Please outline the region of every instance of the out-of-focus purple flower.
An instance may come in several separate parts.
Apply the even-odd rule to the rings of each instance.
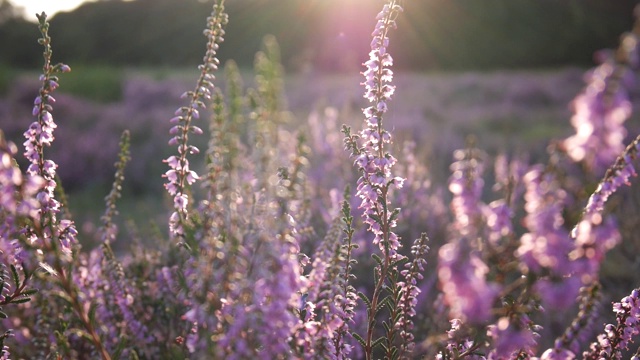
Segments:
[[[514,212],[504,199],[500,199],[492,202],[485,209],[486,224],[489,235],[489,240],[493,245],[498,244],[499,240],[512,233],[513,231],[513,225],[512,220],[514,216]]]
[[[626,130],[623,125],[630,115],[632,108],[625,85],[630,80],[624,78],[634,76],[623,64],[616,64],[613,59],[609,59],[586,75],[587,86],[574,100],[572,104],[574,114],[571,120],[572,124],[576,129],[576,134],[566,139],[564,145],[569,156],[576,162],[583,162],[597,174],[602,174],[611,163],[624,149],[623,141],[626,135]]]
[[[454,162],[450,167],[453,173],[449,179],[449,189],[453,195],[451,203],[451,207],[455,220],[453,225],[455,232],[462,236],[468,236],[473,241],[479,234],[479,225],[482,219],[483,208],[486,206],[481,200],[484,183],[482,176],[483,169],[482,164],[476,149],[456,150],[454,153]]]
[[[568,231],[562,228],[564,222],[562,216],[562,202],[565,195],[551,175],[543,171],[541,167],[535,166],[525,176],[524,181],[526,186],[525,201],[526,199],[525,209],[527,213],[524,222],[529,232],[521,236],[521,245],[515,253],[521,260],[526,271],[540,272],[544,269],[548,269],[553,275],[561,277],[570,274],[573,269],[568,260],[568,255],[574,248],[573,241],[569,235]]]
[[[498,286],[487,282],[486,275],[489,270],[487,266],[471,248],[466,239],[463,238],[457,241],[450,242],[440,248],[439,253],[438,276],[446,302],[450,309],[450,317],[460,319],[464,322],[473,324],[485,322],[490,319],[492,315],[491,310],[498,294]]]
[[[24,250],[18,239],[22,231],[20,218],[29,218],[33,221],[39,221],[40,205],[35,196],[44,184],[42,177],[35,175],[23,174],[15,162],[14,157],[17,152],[17,147],[11,142],[6,142],[0,130],[0,253],[5,264],[11,264],[19,267],[26,260]]]
[[[459,319],[450,319],[451,328],[447,332],[448,341],[447,339],[446,351],[439,352],[436,356],[437,360],[456,358],[456,356],[463,353],[468,354],[464,357],[472,360],[485,360],[485,357],[476,353],[476,350],[481,346],[468,338],[467,334],[462,334],[463,322]]]
[[[569,256],[575,265],[577,274],[584,279],[596,279],[599,271],[600,265],[604,260],[606,253],[618,244],[621,240],[621,236],[616,222],[610,217],[603,219],[601,215],[597,213],[595,214],[587,214],[575,228],[573,234],[575,238],[575,248]]]
[[[533,324],[526,314],[520,314],[519,316],[511,318],[507,317],[503,317],[498,320],[496,324],[488,326],[487,335],[492,338],[493,342],[492,349],[488,355],[488,359],[493,360],[503,360],[519,358],[515,356],[519,354],[533,355],[537,342],[539,327]]]

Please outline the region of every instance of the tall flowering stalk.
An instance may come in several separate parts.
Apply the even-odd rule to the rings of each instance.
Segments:
[[[116,171],[111,191],[105,198],[106,206],[105,212],[101,218],[102,226],[100,230],[101,236],[101,240],[105,243],[110,243],[116,240],[115,239],[118,231],[117,225],[113,222],[113,219],[118,213],[116,206],[116,202],[121,196],[121,191],[124,180],[124,172],[126,165],[131,158],[129,149],[130,143],[130,134],[128,130],[126,130],[122,133],[119,146],[120,148],[119,158],[115,165]]]
[[[51,114],[55,100],[51,94],[59,86],[57,74],[71,71],[68,65],[60,63],[55,65],[51,64],[52,51],[51,46],[51,39],[48,35],[49,24],[45,13],[38,15],[39,29],[42,35],[38,42],[44,47],[43,57],[44,57],[43,73],[40,77],[42,84],[39,90],[39,94],[35,99],[32,113],[37,119],[32,123],[24,134],[26,140],[23,144],[25,148],[24,156],[30,163],[26,171],[28,175],[43,177],[44,184],[36,196],[40,204],[39,215],[39,221],[35,222],[33,231],[30,237],[31,244],[40,247],[49,247],[54,250],[59,248],[66,259],[70,259],[73,244],[77,233],[73,224],[70,220],[58,220],[57,216],[60,211],[61,204],[55,197],[57,164],[51,160],[45,158],[44,154],[45,148],[51,145],[54,139],[53,132],[57,126]]]
[[[417,299],[421,291],[417,285],[419,280],[423,279],[424,266],[427,262],[424,258],[428,250],[426,243],[428,240],[427,236],[424,232],[421,237],[415,240],[411,250],[412,257],[411,261],[405,264],[405,269],[400,272],[404,280],[398,284],[401,289],[400,293],[401,295],[398,308],[400,309],[399,313],[400,317],[397,326],[400,331],[400,335],[403,340],[399,350],[399,358],[407,357],[411,354],[415,347],[413,331],[414,325],[412,319],[416,314]]]
[[[397,272],[395,268],[404,257],[397,252],[401,246],[398,236],[391,230],[395,227],[399,209],[390,209],[390,192],[393,187],[401,188],[404,179],[392,175],[391,169],[397,160],[388,152],[387,147],[391,142],[391,134],[383,128],[383,116],[387,110],[387,104],[396,89],[391,84],[393,73],[389,68],[392,64],[392,56],[386,51],[389,44],[388,32],[396,26],[396,19],[402,9],[396,0],[389,0],[376,18],[377,22],[372,35],[370,58],[365,64],[366,69],[363,73],[365,80],[362,84],[367,89],[364,96],[372,105],[363,110],[366,119],[365,126],[359,136],[351,135],[349,127],[343,127],[346,145],[356,159],[355,163],[361,174],[357,184],[357,194],[360,198],[364,221],[374,236],[373,243],[377,245],[382,253],[382,257],[375,256],[377,263],[374,273],[374,291],[369,300],[364,294],[358,293],[367,306],[367,332],[365,337],[356,336],[364,349],[366,359],[372,359],[374,348],[386,339],[386,357],[390,356],[392,350],[389,344],[393,341],[396,318],[390,319],[390,323],[385,325],[387,336],[374,341],[374,332],[377,315],[386,302],[392,302],[391,307],[395,307],[395,298],[391,295],[383,298],[383,291],[387,290],[392,292],[396,288]],[[364,145],[357,144],[360,139]]]
[[[72,249],[78,247],[76,238],[77,234],[73,221],[66,219],[59,219],[61,204],[55,197],[57,163],[45,158],[44,151],[54,140],[53,131],[57,127],[51,114],[55,100],[50,94],[58,87],[58,78],[55,74],[70,71],[70,67],[62,63],[51,65],[51,39],[48,34],[49,25],[46,14],[43,13],[37,16],[42,37],[38,41],[44,48],[43,56],[44,58],[43,73],[40,78],[42,85],[34,102],[33,115],[38,117],[24,134],[26,139],[24,143],[25,151],[24,155],[30,163],[27,169],[27,175],[43,177],[44,184],[36,196],[40,206],[38,217],[26,230],[27,244],[37,249],[35,255],[40,264],[55,280],[55,284],[59,287],[90,341],[101,358],[105,360],[110,359],[90,313],[83,302],[83,296],[73,280]]]
[[[203,133],[201,128],[191,124],[193,119],[199,119],[199,109],[206,109],[205,100],[210,100],[214,86],[213,82],[215,77],[212,73],[218,69],[219,62],[216,57],[217,51],[225,33],[223,28],[228,21],[228,17],[224,10],[224,0],[217,0],[213,7],[212,13],[207,20],[207,29],[203,32],[208,39],[206,53],[203,59],[203,64],[199,65],[200,75],[193,91],[188,91],[182,95],[189,100],[189,104],[176,109],[175,116],[170,121],[174,125],[169,132],[174,136],[169,140],[169,145],[178,147],[178,155],[174,155],[164,160],[170,168],[163,176],[168,179],[164,186],[173,198],[174,211],[170,217],[169,224],[171,234],[178,238],[184,238],[189,201],[188,187],[200,178],[195,171],[191,170],[187,155],[199,153],[199,149],[188,143],[190,133],[198,135]]]

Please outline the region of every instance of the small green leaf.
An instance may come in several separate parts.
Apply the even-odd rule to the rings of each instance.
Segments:
[[[380,256],[374,253],[370,255],[378,264],[381,268],[383,265],[383,261]]]
[[[376,309],[375,310],[375,314],[377,315],[390,301],[390,297],[388,296],[387,296],[383,298],[382,299],[378,304]]]
[[[377,223],[382,225],[382,221],[381,221],[380,217],[375,214],[369,214],[370,219],[371,218]]]
[[[370,301],[364,293],[360,292],[357,293],[357,294],[363,301],[366,305],[368,310],[371,309],[371,303]]]
[[[35,294],[39,292],[39,290],[37,289],[28,289],[30,290],[26,290],[21,293],[22,296],[30,296]]]
[[[404,265],[409,262],[409,258],[405,257],[403,257],[391,263],[391,266],[394,267],[400,267]]]
[[[20,283],[19,276],[16,267],[13,265],[10,266],[10,267],[15,285],[16,288],[19,288],[21,284]]]
[[[96,319],[95,316],[98,305],[95,303],[91,303],[89,310],[88,315],[89,322],[93,325],[97,324],[96,323]]]
[[[385,339],[385,337],[381,337],[372,342],[372,348],[375,348],[381,344]]]
[[[364,339],[358,334],[354,332],[351,332],[352,336],[358,341],[363,348],[366,348],[366,343]]]
[[[26,297],[22,298],[17,298],[10,301],[10,303],[15,304],[27,303],[27,302],[31,301],[31,298],[29,297]]]
[[[386,333],[389,333],[390,332],[390,328],[389,324],[385,321],[383,323],[383,327]]]
[[[7,319],[8,317],[8,315],[2,311],[0,311],[0,318],[3,319]]]
[[[398,359],[399,357],[398,348],[395,346],[393,346],[391,350],[391,359]]]
[[[401,319],[403,314],[400,312],[392,319],[394,323],[394,324],[398,323],[400,319]]]

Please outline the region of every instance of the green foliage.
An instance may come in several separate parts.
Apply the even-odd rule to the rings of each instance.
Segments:
[[[74,66],[74,71],[64,75],[64,87],[60,87],[60,92],[69,94],[86,99],[105,103],[118,101],[122,99],[122,86],[125,75],[124,69],[108,66],[95,65],[97,66]]]
[[[425,69],[493,69],[509,67],[545,67],[572,64],[589,64],[593,52],[617,42],[618,35],[631,27],[633,0],[602,1],[598,0],[537,1],[523,0],[449,1],[424,0],[406,2],[405,15],[400,19],[397,40],[392,46],[397,68]],[[58,55],[80,64],[180,66],[198,64],[205,41],[202,36],[203,14],[208,13],[211,1],[182,0],[91,1],[72,12],[58,14],[51,21]],[[254,53],[260,48],[262,38],[269,33],[275,35],[281,43],[283,63],[291,69],[327,69],[356,70],[368,52],[368,38],[373,21],[356,21],[352,19],[373,19],[381,1],[362,2],[331,0],[267,0],[263,1],[235,0],[226,6],[231,19],[227,31],[227,43],[220,50],[220,60],[237,59],[241,67],[249,67]],[[34,27],[22,19],[11,19],[0,25],[0,48],[12,48],[11,52],[0,55],[0,61],[15,66],[34,68],[37,63],[37,50],[32,43]]]
[[[4,64],[0,63],[0,96],[3,96],[7,94],[10,88],[11,84],[14,79],[16,74],[14,70]]]

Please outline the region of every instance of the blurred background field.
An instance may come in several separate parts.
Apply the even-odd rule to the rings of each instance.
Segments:
[[[445,185],[454,149],[462,148],[470,135],[475,137],[477,146],[492,154],[506,150],[525,153],[531,158],[544,156],[550,141],[567,137],[574,131],[570,124],[570,101],[583,86],[583,74],[594,62],[594,55],[599,49],[616,47],[620,34],[632,28],[634,1],[485,0],[481,2],[429,0],[407,1],[406,10],[393,37],[390,51],[394,54],[397,90],[386,121],[396,137],[394,153],[400,153],[405,140],[416,141],[419,154],[429,165],[433,180]],[[73,11],[57,13],[50,21],[55,60],[71,65],[73,72],[62,75],[53,115],[59,125],[50,155],[60,166],[59,175],[68,194],[71,209],[81,230],[92,233],[104,208],[98,200],[108,192],[113,175],[120,133],[125,129],[131,130],[133,159],[127,170],[121,213],[141,226],[156,219],[161,225],[166,219],[167,200],[161,175],[167,168],[161,161],[173,152],[166,144],[169,138],[169,119],[182,103],[179,95],[193,87],[205,42],[202,32],[212,1],[170,0],[90,1]],[[381,1],[345,0],[239,0],[226,2],[231,21],[220,53],[221,63],[233,58],[240,67],[247,87],[253,86],[252,69],[254,56],[266,34],[274,34],[280,43],[285,74],[284,91],[294,128],[308,129],[310,116],[334,109],[338,114],[338,124],[346,123],[359,130],[362,117],[361,63],[367,56],[371,29]],[[21,144],[23,131],[32,120],[31,107],[39,86],[38,77],[41,62],[37,26],[10,1],[0,0],[0,126],[9,139]],[[208,139],[202,135],[193,139],[203,149]],[[222,73],[217,85],[225,87]]]

